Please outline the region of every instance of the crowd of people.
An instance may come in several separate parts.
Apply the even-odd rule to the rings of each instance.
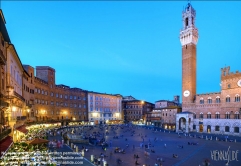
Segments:
[[[135,154],[134,155],[133,165],[139,165],[146,164],[139,161],[141,157],[139,156],[142,156],[146,158],[149,158],[151,154],[156,152],[154,144],[156,144],[154,143],[160,140],[156,137],[153,139],[149,138],[146,133],[138,132],[139,126],[137,126],[129,124],[124,124],[120,125],[107,126],[109,125],[92,126],[87,128],[83,128],[79,131],[81,132],[75,132],[80,130],[74,130],[75,135],[76,134],[83,134],[90,139],[90,144],[94,149],[99,147],[100,145],[103,152],[99,155],[95,155],[94,158],[93,163],[97,165],[101,162],[103,162],[107,160],[111,160],[111,158],[116,158],[116,164],[118,165],[122,163],[123,163],[122,156],[123,155],[116,155],[119,154],[125,154],[128,149],[128,152],[131,146],[134,154],[136,148],[136,144],[130,145],[130,144],[127,137],[126,139],[125,136],[131,137],[135,136],[140,138],[140,149],[142,149],[143,153]],[[126,141],[125,146],[121,147],[119,145],[117,146],[113,146],[113,140],[118,139],[120,139],[123,138],[122,140]],[[157,160],[155,164],[161,165],[164,161],[160,156],[161,160]],[[107,141],[106,139],[106,135],[112,135]],[[109,156],[105,155],[107,150],[110,151]],[[117,135],[117,130],[121,130],[122,131],[118,134]],[[167,147],[165,143],[164,145],[165,149]]]

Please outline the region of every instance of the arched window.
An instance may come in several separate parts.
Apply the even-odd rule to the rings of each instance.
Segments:
[[[187,28],[188,25],[188,16],[185,20],[185,24]]]
[[[199,116],[200,119],[203,119],[203,113],[201,112]]]
[[[226,102],[230,102],[230,96],[228,96],[230,95],[226,96]]]
[[[194,119],[196,119],[196,113],[194,113]]]
[[[219,96],[217,96],[216,99],[216,103],[220,103],[221,101]]]
[[[209,111],[207,114],[207,119],[211,119],[211,113]]]
[[[211,104],[212,102],[212,98],[210,97],[208,97],[208,103]]]
[[[200,104],[204,104],[204,99],[202,98],[200,98]]]
[[[230,113],[228,112],[226,112],[225,117],[225,119],[230,119]]]
[[[218,112],[215,113],[215,118],[218,119],[220,119],[220,113]]]
[[[236,119],[240,119],[239,112],[235,112],[235,114],[234,118]]]
[[[235,102],[240,102],[240,97],[237,93],[235,96]]]

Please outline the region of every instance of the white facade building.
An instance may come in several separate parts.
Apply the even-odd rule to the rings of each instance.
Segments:
[[[123,120],[122,113],[122,96],[120,95],[114,95],[101,93],[93,92],[88,92],[88,118],[90,123],[91,121],[91,124],[97,124],[114,123],[119,122]]]

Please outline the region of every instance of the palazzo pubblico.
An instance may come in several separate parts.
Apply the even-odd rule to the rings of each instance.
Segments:
[[[234,72],[230,72],[230,66],[221,69],[221,92],[216,93],[196,94],[196,47],[198,39],[198,30],[195,25],[196,11],[189,3],[182,14],[183,23],[183,27],[180,33],[180,39],[182,47],[182,96],[182,112],[176,115],[176,131],[182,130],[186,132],[194,131],[208,133],[227,134],[240,135],[241,122],[240,118],[241,108],[240,96],[241,92],[241,73],[238,71]]]

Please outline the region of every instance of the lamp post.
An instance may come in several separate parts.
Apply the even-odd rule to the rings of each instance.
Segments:
[[[141,104],[141,115],[144,123],[143,109],[144,101],[142,99]],[[141,121],[141,123],[142,123],[142,122]]]

